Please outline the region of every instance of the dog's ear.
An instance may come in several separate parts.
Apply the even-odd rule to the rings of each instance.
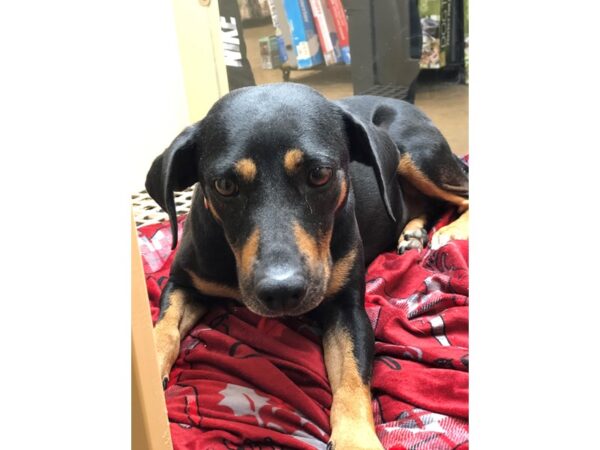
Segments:
[[[145,186],[149,194],[169,216],[172,234],[172,250],[176,247],[178,240],[178,231],[176,211],[173,192],[184,190],[198,181],[198,162],[200,154],[200,144],[199,140],[202,120],[183,130],[163,153],[155,159],[147,175]]]
[[[392,220],[396,221],[392,207],[392,194],[396,180],[396,174],[399,157],[399,151],[387,132],[371,123],[365,121],[341,107],[348,139],[350,159],[373,167],[381,195],[388,214]]]

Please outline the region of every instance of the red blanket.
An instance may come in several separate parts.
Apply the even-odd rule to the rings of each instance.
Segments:
[[[262,319],[233,302],[223,301],[223,305],[210,311],[182,342],[181,352],[173,370],[165,393],[174,449],[325,449],[331,432],[328,418],[332,397],[326,375],[318,331],[307,319]],[[453,241],[438,251],[427,250],[421,253],[412,250],[401,256],[393,253],[381,254],[370,266],[367,273],[366,309],[375,332],[376,352],[372,385],[374,414],[377,434],[386,449],[468,449],[468,241]],[[139,235],[153,319],[157,319],[160,290],[166,281],[173,255],[168,223],[141,227]],[[451,217],[450,213],[438,223],[438,227],[448,222]],[[185,217],[180,217],[180,233]]]

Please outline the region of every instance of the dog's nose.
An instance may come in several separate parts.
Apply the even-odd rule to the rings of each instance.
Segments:
[[[279,312],[284,312],[291,309],[300,302],[306,291],[306,281],[300,271],[288,268],[277,268],[279,269],[269,270],[261,277],[256,286],[256,295],[269,309]]]

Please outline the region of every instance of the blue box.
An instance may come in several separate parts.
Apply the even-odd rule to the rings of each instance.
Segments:
[[[320,48],[319,40],[313,20],[311,10],[307,0],[284,0],[284,4],[292,38],[294,48],[297,59],[297,69],[307,69],[324,63],[323,55]]]
[[[287,63],[290,67],[297,67],[295,51],[293,47],[293,43],[285,10],[283,0],[268,0],[273,25],[275,29],[275,35],[277,36],[281,63]]]

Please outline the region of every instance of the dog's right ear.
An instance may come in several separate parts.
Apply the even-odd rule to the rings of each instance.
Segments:
[[[155,159],[147,175],[145,186],[149,194],[169,216],[172,234],[172,250],[176,247],[178,240],[178,233],[177,218],[173,192],[184,190],[198,181],[198,164],[200,153],[200,144],[201,120],[183,130],[163,153]]]

